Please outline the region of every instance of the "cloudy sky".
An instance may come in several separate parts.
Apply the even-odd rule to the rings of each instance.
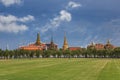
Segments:
[[[36,39],[36,35],[39,31],[40,33],[42,42],[50,42],[51,35],[53,34],[54,38],[54,42],[58,44],[60,48],[61,46],[62,48],[64,35],[65,31],[67,36],[69,46],[79,46],[86,47],[90,42],[101,43],[105,44],[108,39],[110,39],[111,43],[117,46],[120,46],[120,0],[0,0],[0,48],[5,49],[7,44],[9,47],[9,49],[15,49],[19,46],[28,44],[35,41]]]

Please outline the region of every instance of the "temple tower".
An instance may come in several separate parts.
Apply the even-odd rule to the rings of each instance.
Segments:
[[[64,38],[63,49],[63,50],[67,50],[68,48],[68,44],[67,39],[65,34]]]
[[[110,42],[110,41],[109,39],[104,47],[106,49],[114,49],[115,48]]]
[[[94,49],[95,47],[95,46],[94,42],[91,42],[91,44],[87,46],[87,49]]]
[[[36,43],[34,44],[39,45],[41,44],[40,37],[40,33],[37,33],[37,36]]]
[[[107,44],[110,44],[110,40],[109,41],[108,39]]]
[[[51,36],[50,48],[52,50],[56,49],[55,48],[54,41],[53,40],[53,36]]]

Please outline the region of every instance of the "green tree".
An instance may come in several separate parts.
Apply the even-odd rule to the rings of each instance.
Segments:
[[[44,52],[40,50],[36,50],[36,57],[39,58],[42,54]]]
[[[31,59],[32,58],[35,56],[35,51],[29,51],[29,55]]]
[[[114,49],[113,54],[114,54],[116,58],[120,58],[120,47],[118,47]]]
[[[0,56],[1,60],[3,56],[3,51],[4,50],[0,49]]]
[[[83,48],[82,51],[82,57],[83,55],[86,59],[88,56],[88,54],[87,49]]]
[[[48,50],[44,51],[42,56],[46,58],[50,57],[52,53],[51,54],[51,50]]]
[[[12,50],[10,51],[9,52],[9,58],[12,59],[14,55],[14,51]]]

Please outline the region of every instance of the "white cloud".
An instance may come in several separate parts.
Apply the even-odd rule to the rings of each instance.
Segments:
[[[40,29],[42,33],[43,33],[49,30],[50,29],[57,29],[62,22],[70,22],[72,18],[71,14],[65,10],[61,10],[59,14],[59,15],[54,18],[50,20],[50,22],[46,24],[46,25],[41,28]],[[38,27],[37,29],[39,29]]]
[[[0,22],[5,23],[18,22],[16,21],[21,22],[25,22],[34,20],[34,17],[30,15],[24,16],[26,17],[19,18],[15,16],[11,15],[6,16],[0,15]]]
[[[15,22],[17,19],[15,16],[11,15],[6,16],[2,15],[0,15],[0,23],[8,23]]]
[[[7,7],[8,7],[14,4],[19,4],[23,1],[21,0],[0,0],[1,3]]]
[[[68,12],[64,10],[63,9],[60,13],[60,20],[63,21],[69,21],[67,22],[71,21],[71,14]]]
[[[34,17],[30,15],[27,16],[22,18],[17,19],[19,20],[17,21],[25,22],[29,21],[33,21],[34,19]]]
[[[19,18],[15,16],[11,15],[3,16],[5,15],[0,15],[0,32],[9,32],[18,33],[19,32],[28,30],[28,27],[23,23],[34,20],[34,17],[30,15],[23,17]],[[18,24],[18,22],[19,22],[19,23]]]
[[[12,33],[10,32],[17,33],[23,31],[29,30],[28,29],[28,27],[27,26],[22,24],[23,25],[20,25],[16,23],[4,24],[0,23],[0,32],[7,32]]]
[[[67,6],[66,8],[69,9],[74,8],[81,7],[83,6],[79,3],[75,3],[77,2],[70,1]]]
[[[43,33],[47,31],[53,29],[51,30],[57,29],[60,25],[61,23],[66,22],[70,22],[72,20],[72,16],[70,12],[68,12],[69,9],[73,9],[79,7],[83,6],[82,5],[78,3],[71,1],[70,1],[65,8],[67,8],[65,10],[61,10],[59,13],[59,15],[52,19],[47,23],[45,24],[46,25],[41,28],[37,27],[36,30],[39,30]]]

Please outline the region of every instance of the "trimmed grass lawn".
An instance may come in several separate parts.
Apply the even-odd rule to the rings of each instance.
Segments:
[[[0,80],[120,80],[120,59],[94,59],[76,58],[77,59],[73,58],[69,59],[59,58],[61,59],[55,58],[57,59],[52,58],[46,59],[47,58],[43,59],[25,59],[7,60],[0,60]]]

